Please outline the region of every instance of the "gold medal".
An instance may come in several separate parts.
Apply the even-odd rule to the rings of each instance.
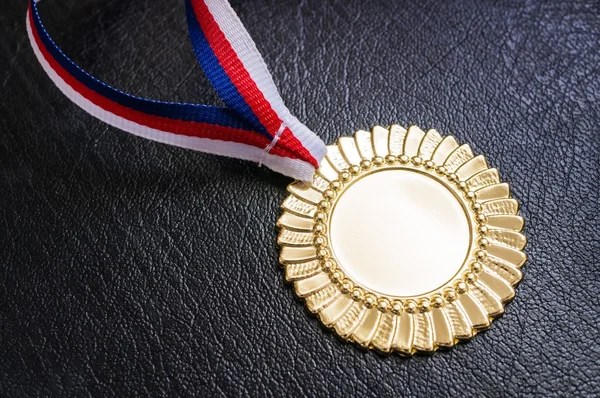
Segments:
[[[279,219],[280,260],[298,295],[304,298],[309,309],[344,339],[385,352],[396,351],[406,354],[453,346],[458,340],[471,338],[503,312],[505,304],[512,299],[526,256],[522,251],[527,239],[521,234],[523,219],[518,216],[518,202],[510,197],[508,184],[500,182],[497,170],[489,168],[483,155],[475,156],[468,145],[459,145],[452,136],[443,138],[433,129],[426,133],[414,126],[407,130],[399,126],[355,132],[354,137],[342,137],[326,151],[324,142],[294,117],[285,106],[254,43],[227,2],[188,2],[189,34],[200,64],[229,109],[147,100],[126,94],[102,83],[77,67],[53,42],[40,21],[35,1],[30,2],[27,20],[28,35],[35,54],[50,78],[68,98],[92,115],[132,134],[183,147],[265,163],[277,172],[309,179],[319,159],[323,158],[310,183],[296,182],[289,186],[290,194],[283,203],[284,214]]]
[[[375,127],[371,132],[359,131],[352,137],[343,137],[330,147],[311,183],[295,182],[288,187],[290,194],[282,203],[283,213],[278,221],[281,263],[298,296],[302,297],[310,311],[317,314],[322,323],[333,330],[343,339],[384,352],[396,351],[408,355],[418,352],[431,352],[471,338],[480,330],[488,328],[492,320],[503,313],[505,304],[515,296],[514,288],[522,276],[520,269],[527,259],[523,251],[527,239],[521,232],[524,222],[518,214],[518,202],[510,197],[508,184],[500,182],[498,171],[489,167],[483,155],[475,156],[468,144],[459,145],[453,136],[442,138],[436,130],[424,132],[414,125],[407,130],[394,124],[391,128]]]

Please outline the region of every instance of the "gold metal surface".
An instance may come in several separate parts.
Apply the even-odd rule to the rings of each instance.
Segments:
[[[523,219],[518,216],[518,202],[510,197],[508,184],[500,182],[497,170],[489,168],[483,155],[475,156],[468,144],[460,145],[451,135],[444,138],[435,130],[423,131],[414,125],[407,130],[394,124],[391,128],[375,127],[371,132],[359,131],[352,137],[341,137],[335,145],[330,146],[311,183],[295,182],[288,187],[290,194],[282,203],[283,213],[278,222],[281,263],[298,296],[303,297],[309,309],[342,338],[384,352],[396,351],[406,355],[451,347],[460,340],[470,339],[480,330],[489,327],[492,320],[503,313],[504,305],[514,297],[514,286],[522,279],[520,269],[526,260],[523,250],[527,239],[522,235]]]

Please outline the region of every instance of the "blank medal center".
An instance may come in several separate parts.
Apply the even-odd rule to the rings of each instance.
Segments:
[[[332,212],[330,222],[330,234],[331,246],[340,266],[348,276],[364,287],[384,295],[402,297],[422,295],[438,288],[454,277],[466,259],[470,244],[470,228],[466,213],[457,198],[443,185],[432,178],[414,171],[399,169],[389,169],[373,173],[356,181],[341,194]]]

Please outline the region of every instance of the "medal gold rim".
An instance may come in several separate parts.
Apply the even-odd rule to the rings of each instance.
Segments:
[[[322,323],[333,330],[342,338],[382,352],[397,352],[407,355],[451,347],[461,340],[471,339],[479,330],[488,329],[493,319],[504,313],[504,305],[514,298],[514,288],[522,278],[520,269],[527,259],[523,251],[526,239],[522,232],[524,221],[518,214],[518,202],[510,197],[508,184],[500,182],[497,170],[489,167],[483,155],[475,156],[468,144],[461,145],[451,136],[442,137],[436,130],[423,131],[414,125],[407,129],[397,125],[386,128],[376,126],[370,131],[357,131],[353,137],[341,137],[335,145],[328,146],[328,152],[310,183],[294,182],[288,188],[290,194],[282,204],[283,213],[278,221],[280,253],[280,262],[286,270],[286,279],[294,284],[296,294],[304,299],[309,310],[317,314]],[[437,289],[417,296],[397,297],[384,295],[366,288],[344,273],[329,245],[328,221],[338,199],[353,183],[374,173],[394,168],[419,172],[439,182],[452,192],[468,215],[471,241],[468,256],[455,276]]]

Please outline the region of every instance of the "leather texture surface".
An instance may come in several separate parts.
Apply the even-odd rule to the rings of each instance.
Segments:
[[[375,124],[416,124],[455,136],[484,155],[510,185],[526,220],[528,262],[516,298],[490,330],[449,351],[407,359],[364,351],[326,331],[295,296],[278,264],[275,224],[289,179],[250,163],[207,155],[146,141],[106,126],[72,105],[47,79],[28,45],[25,28],[26,0],[3,0],[0,21],[0,395],[101,396],[460,396],[600,396],[600,182],[600,4],[596,1],[486,1],[434,2],[278,0],[232,3],[262,53],[289,108],[327,142]],[[64,51],[92,74],[125,91],[157,99],[216,104],[220,103],[199,68],[187,37],[183,1],[46,0],[39,5],[45,25]]]

